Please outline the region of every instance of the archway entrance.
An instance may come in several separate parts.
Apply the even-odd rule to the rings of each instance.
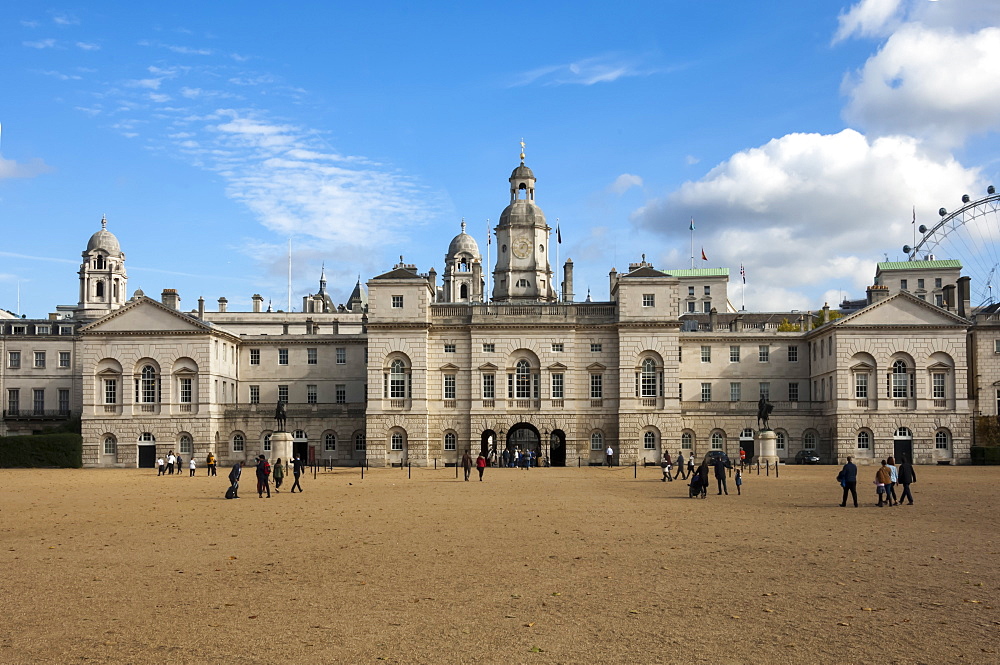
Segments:
[[[509,454],[522,453],[526,453],[530,451],[533,455],[533,464],[537,464],[541,457],[541,442],[540,435],[537,429],[529,423],[518,423],[512,427],[507,434],[506,439],[506,448]]]
[[[912,460],[912,452],[913,448],[912,441],[912,433],[907,427],[900,427],[895,431],[893,439],[893,456],[897,462],[903,459]]]
[[[745,458],[748,463],[755,458],[755,449],[754,432],[752,428],[745,428],[740,432],[739,445],[745,452]],[[737,454],[737,462],[739,458]]]
[[[486,458],[490,466],[497,466],[499,463],[499,451],[497,445],[497,434],[491,429],[487,429],[482,432],[481,439],[480,454]]]
[[[138,445],[138,468],[156,468],[156,448],[155,443],[151,445]]]
[[[566,466],[567,451],[566,446],[566,434],[561,430],[555,429],[550,436],[550,462],[552,466],[562,467]]]

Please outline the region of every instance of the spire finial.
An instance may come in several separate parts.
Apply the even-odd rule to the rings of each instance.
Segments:
[[[461,231],[464,235],[466,228],[466,221],[465,223],[464,217],[462,217],[461,226]]]
[[[107,214],[103,214],[102,217],[101,223],[102,225],[102,229],[106,229],[107,224],[106,215]]]
[[[522,136],[520,143],[521,150],[520,155],[520,160],[522,164],[522,166],[525,160],[525,153],[524,151],[525,147],[525,143]]]

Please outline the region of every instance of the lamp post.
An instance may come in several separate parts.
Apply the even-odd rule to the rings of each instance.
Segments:
[[[548,436],[549,438],[549,432],[547,427],[543,427],[542,437],[542,441],[540,441],[540,452],[544,452],[544,458],[538,461],[541,468],[543,461],[547,461],[549,458],[549,450],[550,446]]]

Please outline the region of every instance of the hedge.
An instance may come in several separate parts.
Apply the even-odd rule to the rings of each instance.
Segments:
[[[981,465],[1000,465],[1000,447],[973,446],[970,450],[972,464]]]
[[[24,436],[0,437],[0,467],[34,468],[47,467],[82,468],[82,435],[74,433],[54,433]]]

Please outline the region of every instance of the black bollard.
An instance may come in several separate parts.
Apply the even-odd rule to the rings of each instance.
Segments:
[[[775,475],[777,479],[779,477],[778,470],[778,463],[776,460],[775,467]]]
[[[634,462],[634,478],[637,478],[637,462],[638,461]]]
[[[365,466],[363,461],[362,460],[361,467],[361,478],[363,481],[364,477],[365,471]]]
[[[437,470],[437,458],[435,458],[434,461],[434,469]]]
[[[412,468],[411,464],[408,462],[407,464],[408,478],[411,478]]]
[[[770,462],[768,459],[765,463],[765,467],[766,473],[765,475],[769,477],[770,463]]]

